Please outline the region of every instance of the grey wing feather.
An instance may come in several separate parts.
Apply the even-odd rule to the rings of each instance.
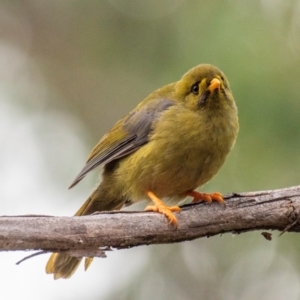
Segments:
[[[124,121],[123,128],[128,134],[125,138],[118,141],[114,143],[105,151],[91,159],[87,163],[72,183],[69,188],[71,188],[79,182],[87,173],[101,164],[106,164],[114,160],[118,159],[127,155],[137,150],[144,144],[148,142],[149,135],[154,121],[158,118],[163,111],[167,110],[170,106],[174,105],[174,102],[168,99],[157,99],[152,101],[147,105],[143,106],[141,109],[131,112],[128,117]]]
[[[110,151],[105,152],[105,155],[96,156],[89,161],[87,163],[77,176],[69,187],[69,189],[76,185],[87,173],[95,168],[101,164],[104,163],[106,164],[117,158],[124,156],[134,151],[135,150],[128,151],[131,147],[130,141],[134,139],[133,135],[132,137],[123,140],[118,143],[118,145],[113,145],[111,146],[116,146],[110,149]]]

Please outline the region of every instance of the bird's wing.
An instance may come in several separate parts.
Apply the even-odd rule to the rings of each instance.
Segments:
[[[137,150],[144,144],[148,142],[149,135],[151,132],[153,122],[160,116],[163,111],[167,110],[170,106],[174,105],[174,102],[168,99],[155,99],[150,101],[136,110],[134,110],[127,116],[123,118],[118,122],[115,125],[100,141],[93,149],[88,158],[87,163],[72,183],[69,188],[71,188],[77,184],[87,173],[101,164],[105,164],[125,156]]]

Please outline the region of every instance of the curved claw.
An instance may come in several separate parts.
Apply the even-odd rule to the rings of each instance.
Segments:
[[[210,203],[213,201],[216,201],[221,204],[225,205],[225,203],[222,194],[217,192],[208,194],[209,193],[202,193],[195,191],[189,191],[188,193],[187,191],[187,196],[189,196],[193,197],[192,203],[195,203],[201,201],[201,200]]]

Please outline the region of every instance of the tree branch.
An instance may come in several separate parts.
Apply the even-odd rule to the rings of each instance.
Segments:
[[[95,215],[78,217],[61,217],[28,215],[22,216],[0,216],[0,251],[15,250],[39,250],[55,252],[65,252],[75,256],[100,256],[105,257],[105,252],[111,248],[121,249],[144,245],[180,242],[230,232],[238,233],[255,230],[274,230],[296,232],[300,232],[300,186],[285,189],[235,194],[225,196],[226,207],[215,203],[210,205],[206,203],[189,204],[182,207],[182,211],[176,214],[179,224],[177,230],[168,222],[167,218],[160,214],[151,212],[131,212],[126,211],[104,212]],[[265,233],[264,237],[268,238],[270,234]]]

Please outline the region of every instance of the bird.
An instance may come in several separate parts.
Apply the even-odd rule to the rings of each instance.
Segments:
[[[102,181],[75,214],[75,216],[89,215],[96,212],[118,210],[128,203],[132,204],[145,199],[152,201],[152,205],[147,205],[146,210],[162,213],[175,228],[179,225],[176,214],[180,212],[179,202],[188,196],[192,197],[194,202],[202,200],[209,202],[216,201],[224,204],[222,194],[216,192],[211,194],[198,192],[196,189],[208,182],[220,169],[235,143],[239,129],[237,108],[227,79],[223,72],[211,64],[200,64],[187,71],[180,80],[166,85],[154,91],[134,108],[131,112],[120,119],[92,150],[87,160],[86,164],[70,186],[72,189],[88,172],[103,164]],[[81,262],[82,258],[72,257],[64,253],[53,253],[50,257],[46,266],[46,274],[53,274],[55,279],[71,277]],[[93,258],[89,257],[85,259],[85,271],[90,265]]]

